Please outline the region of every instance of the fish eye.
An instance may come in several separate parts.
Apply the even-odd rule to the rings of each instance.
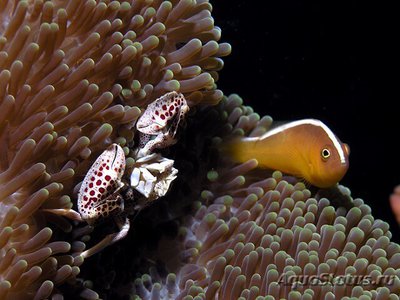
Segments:
[[[331,153],[330,153],[329,149],[325,148],[321,151],[321,155],[324,160],[326,160],[330,157]]]

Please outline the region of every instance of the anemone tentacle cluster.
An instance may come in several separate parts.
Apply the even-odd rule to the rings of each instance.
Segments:
[[[399,299],[400,289],[400,246],[392,241],[388,223],[373,218],[370,207],[360,199],[353,199],[353,207],[348,209],[340,205],[334,207],[331,200],[335,199],[320,198],[295,178],[285,177],[278,171],[269,175],[257,169],[257,160],[251,160],[239,165],[225,162],[222,157],[219,166],[208,172],[205,187],[194,204],[195,211],[192,217],[183,219],[178,240],[181,251],[178,256],[186,262],[160,281],[160,277],[144,275],[134,281],[134,293],[143,299],[318,299]],[[248,107],[243,106],[238,95],[232,95],[219,104],[222,131],[212,139],[216,145],[220,144],[234,135],[260,136],[270,126],[272,119],[268,117],[261,118]],[[350,190],[340,186],[342,193],[350,195]]]
[[[116,1],[73,0],[69,1],[18,0],[1,0],[0,5],[0,273],[0,299],[41,299],[62,294],[62,283],[69,283],[74,287],[83,260],[78,254],[84,250],[85,244],[77,233],[72,231],[76,224],[69,220],[78,218],[72,207],[80,183],[94,159],[113,142],[119,143],[128,155],[128,145],[134,138],[133,125],[146,105],[165,92],[175,90],[183,93],[191,105],[198,103],[218,103],[223,93],[216,89],[215,83],[223,63],[219,57],[229,54],[231,46],[220,42],[220,29],[214,25],[211,15],[211,5],[206,1],[183,0],[179,1],[144,0]],[[83,288],[76,293],[85,298],[97,298],[98,294],[87,288]]]

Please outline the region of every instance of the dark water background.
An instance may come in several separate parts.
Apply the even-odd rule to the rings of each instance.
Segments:
[[[398,145],[400,137],[399,109],[394,104],[400,100],[398,92],[393,93],[395,78],[391,71],[400,72],[393,67],[392,43],[399,35],[389,35],[393,27],[389,26],[393,9],[378,3],[350,1],[306,1],[302,0],[256,1],[231,0],[213,2],[213,15],[216,25],[222,28],[222,41],[229,42],[233,48],[232,54],[224,59],[225,65],[217,85],[226,94],[237,93],[261,115],[269,114],[276,120],[292,120],[304,118],[317,118],[327,124],[343,142],[349,143],[351,149],[350,168],[342,182],[351,189],[353,197],[360,197],[371,207],[375,218],[382,219],[390,224],[394,242],[400,242],[399,228],[390,209],[389,196],[396,185],[400,184],[400,149]]]

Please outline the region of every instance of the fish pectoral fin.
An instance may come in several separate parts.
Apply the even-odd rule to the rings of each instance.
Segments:
[[[303,170],[302,176],[308,183],[312,185],[311,180],[312,182],[312,174],[314,174],[314,165],[312,163],[308,163],[308,168],[307,170]]]

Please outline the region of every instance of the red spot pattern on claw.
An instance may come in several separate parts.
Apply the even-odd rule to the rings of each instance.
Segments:
[[[179,111],[179,107],[185,104],[184,98],[182,94],[175,92],[170,92],[160,97],[148,105],[146,109],[142,115],[138,120],[136,124],[136,128],[141,132],[147,134],[155,134],[159,129],[157,126],[157,124],[165,125],[165,121],[172,117]]]
[[[103,199],[115,192],[118,187],[125,169],[125,156],[121,147],[115,144],[113,144],[100,155],[88,171],[82,183],[78,196],[78,209],[83,219],[92,218],[95,216],[101,217],[93,207],[93,203]]]

